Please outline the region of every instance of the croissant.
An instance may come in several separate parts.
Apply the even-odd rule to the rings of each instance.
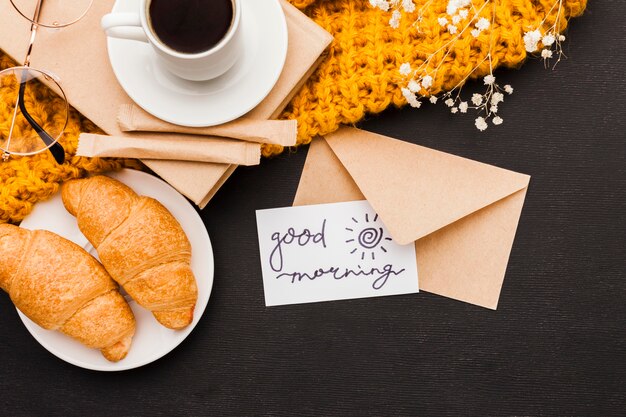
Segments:
[[[96,249],[102,263],[110,274],[138,304],[151,311],[156,319],[164,326],[174,329],[180,329],[192,323],[194,309],[197,299],[197,285],[190,266],[191,256],[191,245],[179,223],[163,205],[154,199],[138,195],[123,183],[105,176],[96,176],[88,178],[69,181],[62,186],[62,198],[66,209],[77,218],[78,227]]]
[[[0,224],[0,287],[7,292],[17,308],[34,322],[46,329],[58,330],[89,347],[100,349],[105,358],[111,361],[119,361],[127,355],[135,331],[135,318],[124,298],[118,291],[118,287],[99,263],[81,247],[53,233],[42,230],[32,231],[6,224]]]

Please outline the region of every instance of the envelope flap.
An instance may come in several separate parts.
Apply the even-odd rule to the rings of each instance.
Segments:
[[[361,191],[382,219],[394,240],[400,244],[408,244],[514,193],[529,186],[529,176],[423,147],[358,129],[345,127],[325,137],[332,150],[350,174]]]
[[[361,200],[365,198],[352,178],[325,140],[320,137],[315,137],[310,144],[297,191],[293,202],[293,206],[322,204]]]

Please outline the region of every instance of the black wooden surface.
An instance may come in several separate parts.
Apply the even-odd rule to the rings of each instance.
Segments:
[[[214,244],[216,274],[212,295],[205,315],[189,338],[165,358],[142,368],[121,373],[98,373],[74,367],[49,354],[28,334],[6,295],[0,296],[0,416],[57,415],[61,416],[342,415],[610,416],[626,415],[626,143],[626,81],[626,3],[621,0],[591,0],[585,16],[572,22],[566,46],[569,59],[550,72],[537,60],[529,62],[519,71],[497,72],[500,83],[511,83],[516,91],[501,107],[504,124],[481,134],[474,129],[471,116],[451,116],[442,105],[388,112],[361,123],[362,128],[532,175],[531,184],[513,249],[497,312],[426,294],[269,308],[264,307],[254,210],[291,205],[307,149],[265,161],[260,168],[240,168],[201,214]]]

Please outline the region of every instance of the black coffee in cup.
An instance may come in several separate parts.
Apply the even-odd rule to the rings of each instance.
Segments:
[[[154,33],[163,44],[178,52],[192,54],[200,53],[208,50],[220,42],[227,33],[233,22],[234,13],[232,0],[150,0],[148,8],[148,15],[149,23]]]

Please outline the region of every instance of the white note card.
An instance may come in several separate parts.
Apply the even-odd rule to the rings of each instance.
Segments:
[[[266,306],[293,304],[414,293],[419,292],[415,250],[413,244],[401,246],[394,242],[378,216],[367,201],[350,202],[260,210],[256,214]]]

